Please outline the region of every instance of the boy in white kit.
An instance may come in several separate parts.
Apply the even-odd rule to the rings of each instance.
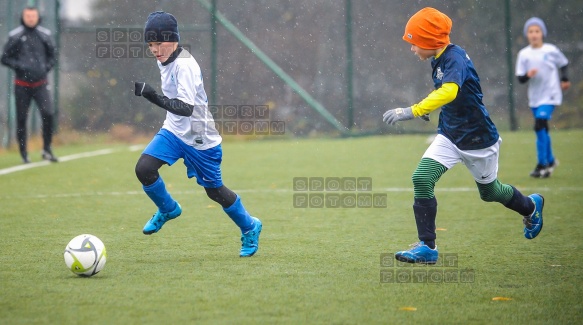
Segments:
[[[144,38],[152,54],[156,57],[161,76],[163,96],[158,94],[152,87],[144,82],[135,82],[135,96],[142,96],[167,111],[166,118],[162,127],[150,143],[144,150],[135,167],[136,176],[142,184],[145,192],[159,209],[144,226],[143,233],[149,235],[159,231],[166,222],[181,215],[182,207],[170,196],[158,171],[165,164],[171,165],[182,158],[187,169],[188,178],[196,177],[198,184],[204,187],[208,197],[220,204],[225,212],[241,230],[242,247],[240,253],[241,258],[254,255],[258,249],[258,242],[262,227],[261,220],[251,216],[245,209],[239,196],[224,185],[222,181],[220,166],[222,159],[221,137],[215,128],[212,115],[208,109],[208,101],[204,88],[201,70],[198,64],[189,52],[178,44],[180,39],[177,22],[174,15],[159,11],[150,14],[145,25]]]
[[[552,151],[548,122],[551,118],[555,107],[562,104],[562,92],[570,87],[567,71],[568,60],[562,52],[554,45],[543,42],[543,37],[547,37],[547,30],[545,24],[540,18],[532,17],[525,23],[523,32],[530,45],[522,49],[518,54],[516,66],[516,74],[520,83],[528,83],[528,99],[534,118],[534,129],[536,133],[537,165],[529,175],[536,178],[545,178],[550,176],[557,164]]]

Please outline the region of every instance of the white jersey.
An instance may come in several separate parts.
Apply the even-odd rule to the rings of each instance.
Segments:
[[[518,57],[516,65],[516,76],[525,76],[530,69],[537,69],[537,74],[528,80],[528,91],[529,105],[531,108],[538,107],[542,105],[561,105],[562,101],[562,91],[560,85],[559,72],[559,68],[566,66],[568,64],[568,60],[560,50],[552,44],[544,43],[542,47],[538,48],[533,48],[530,46],[525,47],[518,53]]]
[[[177,99],[190,105],[194,105],[194,109],[192,115],[187,117],[177,115],[168,111],[162,128],[168,130],[184,142],[198,150],[205,150],[216,146],[221,143],[222,139],[215,127],[213,116],[209,110],[207,96],[204,88],[202,74],[200,67],[194,58],[184,47],[176,59],[167,65],[157,62],[160,69],[161,77],[161,85],[164,96],[173,99]]]

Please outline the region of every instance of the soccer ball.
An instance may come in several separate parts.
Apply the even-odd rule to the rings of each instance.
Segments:
[[[102,270],[106,262],[106,250],[102,241],[98,238],[89,234],[82,234],[72,239],[65,248],[64,257],[67,267],[74,273],[81,276],[93,276]]]

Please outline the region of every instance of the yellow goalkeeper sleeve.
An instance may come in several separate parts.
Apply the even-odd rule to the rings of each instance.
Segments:
[[[427,97],[417,104],[412,105],[412,111],[414,116],[417,117],[427,114],[444,105],[449,103],[455,99],[459,90],[459,86],[453,82],[449,82],[443,84],[440,88],[431,92]]]

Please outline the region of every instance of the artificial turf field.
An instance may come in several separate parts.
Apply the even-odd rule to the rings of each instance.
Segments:
[[[284,323],[365,324],[370,323],[495,324],[580,323],[583,319],[583,260],[579,257],[583,248],[583,130],[553,131],[554,150],[561,164],[550,179],[531,179],[528,174],[536,163],[533,132],[503,133],[499,175],[500,181],[512,184],[525,193],[539,192],[545,196],[544,229],[535,240],[526,240],[522,233],[522,218],[497,203],[482,203],[470,174],[461,164],[444,174],[435,191],[440,205],[437,222],[439,252],[458,258],[455,266],[404,266],[382,258],[416,241],[416,229],[411,207],[413,198],[411,175],[427,145],[425,136],[392,136],[340,139],[313,139],[224,142],[223,177],[225,184],[240,194],[248,210],[264,222],[258,253],[253,258],[239,259],[239,230],[193,180],[187,180],[182,162],[160,171],[171,192],[184,208],[182,216],[166,224],[159,233],[145,237],[140,230],[155,210],[133,173],[140,151],[123,144],[56,147],[55,152],[61,157],[108,148],[114,152],[0,175],[0,324],[85,324]],[[293,208],[294,177],[371,177],[373,193],[387,193],[387,208]],[[63,251],[70,238],[88,232],[102,239],[109,255],[104,270],[92,278],[81,278],[68,271],[63,261]],[[456,281],[436,278],[419,283],[397,278],[397,274],[417,272],[444,274],[451,271],[465,274]],[[17,152],[0,153],[0,170],[20,164]],[[392,274],[394,282],[385,284]]]

